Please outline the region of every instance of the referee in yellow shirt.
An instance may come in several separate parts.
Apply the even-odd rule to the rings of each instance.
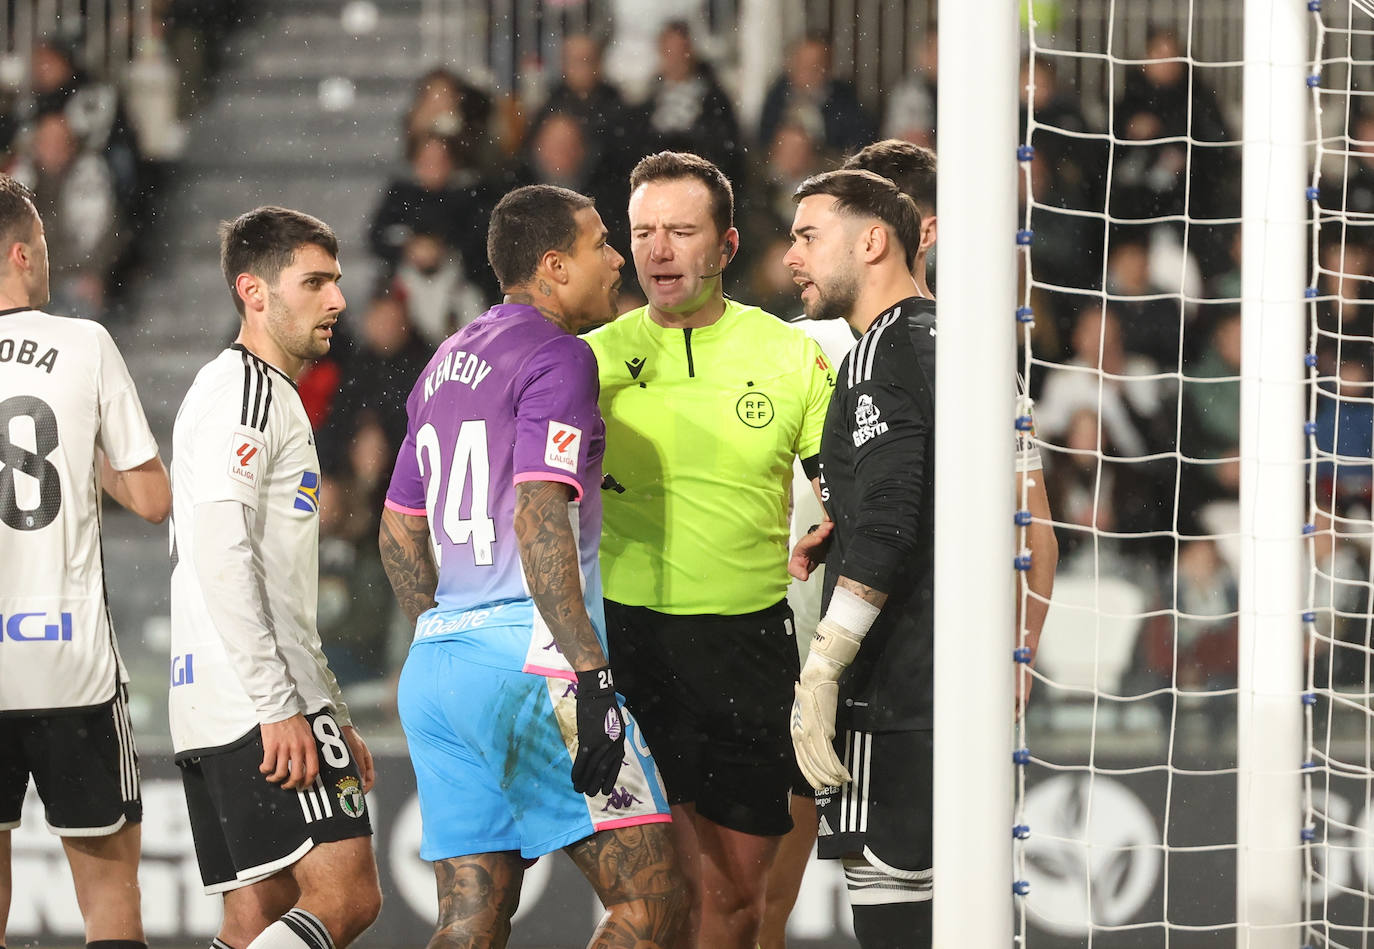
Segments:
[[[800,781],[787,728],[798,664],[791,613],[786,603],[791,469],[797,457],[815,482],[822,427],[834,384],[833,370],[814,340],[767,312],[724,298],[721,275],[739,248],[730,182],[714,164],[693,154],[664,152],[642,159],[630,177],[631,254],[648,304],[586,337],[598,359],[606,434],[604,520],[601,556],[610,657],[619,687],[654,752],[668,792],[679,849],[693,889],[693,945],[754,949],[762,917],[767,873],[781,837],[790,829],[789,796]]]

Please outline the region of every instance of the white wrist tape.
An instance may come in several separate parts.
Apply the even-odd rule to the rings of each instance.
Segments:
[[[844,587],[836,586],[826,613],[818,624],[813,639],[807,665],[812,665],[812,659],[826,664],[836,676],[851,664],[864,638],[879,615],[880,609]]]

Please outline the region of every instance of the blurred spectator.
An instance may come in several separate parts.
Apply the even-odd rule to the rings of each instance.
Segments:
[[[1369,582],[1371,575],[1367,548],[1352,538],[1351,533],[1370,529],[1367,510],[1353,523],[1338,521],[1327,512],[1318,512],[1314,519],[1315,533],[1313,539],[1315,582],[1313,586],[1312,607],[1316,614],[1314,625],[1316,631],[1314,679],[1317,685],[1364,691],[1369,680],[1366,670],[1371,661],[1368,616],[1374,612],[1374,589]]]
[[[78,150],[100,156],[107,164],[114,196],[126,213],[136,209],[140,186],[140,157],[136,137],[118,92],[113,85],[92,80],[78,69],[73,53],[68,47],[53,40],[46,40],[34,45],[31,60],[32,100],[29,120],[36,126],[44,115],[58,112],[64,114]]]
[[[1231,308],[1217,319],[1208,342],[1199,358],[1187,368],[1183,386],[1183,411],[1180,434],[1180,450],[1185,458],[1229,460],[1211,464],[1183,464],[1180,485],[1180,518],[1194,521],[1205,505],[1217,500],[1237,498],[1239,489],[1240,383],[1242,344],[1242,327],[1240,310]]]
[[[1318,300],[1316,308],[1318,370],[1321,375],[1334,376],[1341,360],[1353,360],[1374,366],[1374,348],[1369,340],[1374,333],[1370,318],[1374,313],[1374,294],[1370,293],[1374,275],[1374,252],[1366,245],[1338,239],[1320,242],[1317,280]]]
[[[735,183],[741,180],[744,148],[731,99],[724,91],[710,66],[698,58],[688,24],[682,20],[668,23],[659,36],[659,77],[646,104],[648,128],[654,143],[652,148],[693,152],[711,160]]]
[[[620,248],[628,246],[628,226],[623,213],[629,202],[628,179],[634,164],[653,149],[653,139],[647,138],[643,118],[628,107],[615,87],[601,77],[602,47],[595,39],[584,34],[571,34],[565,38],[562,53],[562,78],[552,91],[543,109],[532,125],[529,135],[531,141],[539,138],[546,122],[557,117],[572,118],[581,124],[586,179],[596,182],[599,211],[611,234],[611,245]]]
[[[917,67],[888,91],[882,126],[882,137],[900,139],[931,148],[935,146],[937,106],[938,36],[936,30],[929,30],[922,46]]]
[[[1212,540],[1199,540],[1183,542],[1178,550],[1175,593],[1171,604],[1176,613],[1166,610],[1153,617],[1142,631],[1137,645],[1139,674],[1134,691],[1164,690],[1156,699],[1165,721],[1172,719],[1176,689],[1182,692],[1210,692],[1235,688],[1237,682],[1239,597],[1237,579]],[[1209,718],[1220,728],[1234,719],[1234,703],[1216,698],[1205,705]]]
[[[790,51],[785,72],[771,87],[763,103],[758,140],[770,144],[783,123],[799,125],[827,150],[837,154],[858,149],[876,139],[876,125],[861,106],[852,85],[832,76],[829,42],[823,37],[815,34],[802,38]]]
[[[1363,215],[1374,215],[1374,109],[1351,115],[1346,144],[1348,152],[1343,163],[1338,162],[1332,167],[1323,167],[1319,197],[1320,205],[1327,210],[1343,210]]]
[[[380,449],[383,487],[389,479],[390,469],[407,429],[406,399],[433,352],[414,332],[404,299],[395,291],[383,290],[373,297],[359,322],[357,347],[349,362],[327,427],[320,437],[321,462],[326,472],[334,473],[349,467],[355,434],[366,426],[375,424],[382,438]],[[370,459],[363,469],[373,471],[378,465]]]
[[[610,244],[618,249],[628,247],[628,225],[626,211],[628,200],[628,178],[597,173],[583,124],[574,117],[561,113],[549,113],[543,117],[525,148],[521,162],[486,184],[486,191],[490,199],[489,209],[502,196],[517,187],[534,184],[552,184],[578,191],[592,198],[611,235]],[[494,295],[486,303],[496,302]]]
[[[1046,479],[1052,509],[1060,517],[1057,497],[1071,505],[1075,491],[1092,493],[1095,476],[1102,490],[1093,500],[1098,527],[1130,535],[1174,530],[1174,496],[1175,460],[1163,454],[1174,449],[1175,390],[1168,379],[1158,378],[1156,366],[1145,357],[1124,351],[1116,318],[1095,305],[1085,308],[1074,328],[1072,340],[1073,358],[1048,372],[1035,414],[1041,441],[1099,453],[1101,457],[1077,455],[1058,459]],[[1162,560],[1173,550],[1166,533],[1138,540],[1123,538],[1114,541],[1124,558]],[[1055,482],[1064,476],[1073,479],[1067,484]]]
[[[1103,226],[1101,218],[1059,213],[1053,209],[1102,212],[1108,150],[1107,142],[1075,137],[1091,131],[1075,99],[1059,91],[1054,61],[1037,57],[1032,75],[1029,59],[1022,62],[1022,84],[1031,100],[1036,128],[1030,133],[1028,123],[1031,114],[1023,97],[1021,111],[1022,140],[1035,148],[1031,166],[1031,188],[1037,207],[1032,211],[1031,228],[1036,236],[1031,252],[1036,279],[1064,286],[1095,288],[1100,287]]]
[[[1095,409],[1083,406],[1072,413],[1052,441],[1061,448],[1044,451],[1046,485],[1060,551],[1059,572],[1083,576],[1112,575],[1140,578],[1152,562],[1144,558],[1155,551],[1132,545],[1124,535],[1145,529],[1140,516],[1145,500],[1157,497],[1157,487],[1139,463],[1121,463],[1110,460],[1123,453],[1112,443],[1110,430],[1101,425]]]
[[[404,121],[406,156],[410,157],[423,138],[436,136],[453,142],[456,163],[461,167],[482,170],[493,166],[495,160],[489,130],[492,107],[491,99],[484,91],[466,82],[450,70],[438,67],[420,77]]]
[[[1120,227],[1112,231],[1107,261],[1106,290],[1112,297],[1112,310],[1121,326],[1123,345],[1127,351],[1146,356],[1158,365],[1173,370],[1179,365],[1183,319],[1178,297],[1160,298],[1171,292],[1155,283],[1151,273],[1150,244],[1147,230],[1139,227]]]
[[[798,290],[790,270],[783,265],[782,261],[791,244],[791,239],[785,234],[777,234],[763,242],[759,249],[749,258],[752,262],[746,271],[747,289],[741,296],[762,309],[785,320],[801,312]]]
[[[461,167],[453,140],[428,134],[415,140],[410,156],[410,176],[392,181],[368,228],[371,248],[391,272],[408,265],[427,273],[447,264],[483,297],[491,296],[498,289],[486,262],[485,226],[474,226],[474,222],[486,220],[486,201],[471,169]],[[452,292],[457,297],[468,291],[459,286]],[[439,249],[431,254],[429,245],[438,243]]]
[[[1194,71],[1172,30],[1153,30],[1147,41],[1146,58],[1150,61],[1127,72],[1124,92],[1115,109],[1116,152],[1109,212],[1118,218],[1129,219],[1188,214],[1192,219],[1234,216],[1239,210],[1238,150],[1232,147],[1189,147],[1188,139],[1202,143],[1218,143],[1230,140],[1215,93],[1209,84],[1210,70]],[[1190,234],[1194,252],[1208,277],[1224,266],[1226,236],[1205,230]],[[1215,246],[1204,246],[1204,237],[1215,238]]]
[[[103,317],[113,268],[126,239],[109,167],[98,154],[82,150],[64,111],[51,111],[39,117],[34,130],[29,155],[19,160],[13,174],[35,192],[34,204],[44,221],[49,254],[53,307],[58,312],[95,319]]]
[[[1075,324],[1071,340],[1074,355],[1060,367],[1049,369],[1037,404],[1036,419],[1041,436],[1049,440],[1068,431],[1072,418],[1084,408],[1101,415],[1102,429],[1114,452],[1136,458],[1162,449],[1158,426],[1168,398],[1169,380],[1158,378],[1158,366],[1144,355],[1127,352],[1123,346],[1119,323],[1112,311],[1105,312],[1096,304],[1084,308]]]
[[[345,475],[322,478],[320,492],[319,590],[317,624],[331,668],[342,685],[384,678],[390,669],[389,626],[393,602],[377,550],[373,517],[370,493],[361,487],[359,479]]]
[[[1359,503],[1368,511],[1371,498],[1371,475],[1374,470],[1374,390],[1368,365],[1351,360],[1341,361],[1334,388],[1330,380],[1320,381],[1317,388],[1315,447],[1320,460],[1316,466],[1319,498],[1331,499],[1334,509],[1340,510],[1353,503]]]
[[[530,132],[530,138],[537,134],[540,125],[549,115],[560,114],[574,118],[581,123],[591,148],[593,164],[610,173],[609,165],[625,169],[625,176],[642,155],[643,147],[630,139],[634,132],[630,110],[616,88],[602,77],[602,48],[599,42],[587,34],[571,34],[564,38],[562,54],[562,76],[552,90]]]
[[[796,206],[792,199],[796,187],[806,178],[825,168],[817,143],[802,124],[786,123],[778,128],[768,149],[766,163],[757,169],[756,184],[744,194],[737,196],[738,214],[742,231],[760,242],[775,234],[786,234],[790,229]],[[747,241],[741,248],[741,256],[746,265],[755,258],[761,247],[751,247]]]

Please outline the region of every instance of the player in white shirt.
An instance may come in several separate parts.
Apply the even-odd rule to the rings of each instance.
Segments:
[[[137,876],[142,809],[137,761],[127,708],[127,676],[120,659],[106,603],[100,531],[102,488],[126,507],[155,524],[165,519],[171,503],[167,475],[124,361],[107,331],[97,323],[48,315],[40,310],[49,300],[47,250],[42,224],[26,188],[0,173],[0,495],[0,721],[0,947],[4,944],[11,894],[10,831],[17,826],[31,773],[38,788],[49,829],[62,838],[84,919],[87,945],[105,949],[133,949],[144,945]]]
[[[309,361],[328,353],[335,323],[344,307],[335,235],[326,224],[301,212],[263,206],[221,226],[221,264],[242,322],[237,341],[199,371],[181,407],[174,427],[172,466],[173,493],[170,722],[174,748],[182,774],[205,891],[224,895],[224,920],[214,945],[231,949],[331,949],[351,944],[375,919],[382,903],[364,794],[373,785],[373,763],[324,658],[317,630],[319,465],[311,427],[293,381]]]

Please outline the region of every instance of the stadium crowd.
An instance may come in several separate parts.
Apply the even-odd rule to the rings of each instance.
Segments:
[[[1034,150],[1023,178],[1023,200],[1030,194],[1032,350],[1027,376],[1062,553],[1061,576],[1135,576],[1150,609],[1167,610],[1142,624],[1128,676],[1142,690],[1171,678],[1176,659],[1210,687],[1234,682],[1237,597],[1233,550],[1206,535],[1226,533],[1235,522],[1239,479],[1239,137],[1204,71],[1190,71],[1174,34],[1159,29],[1149,39],[1146,62],[1128,68],[1115,102],[1087,108],[1044,56],[1022,73],[1033,109],[1023,109],[1023,130]],[[811,34],[793,44],[752,129],[686,24],[674,22],[658,38],[657,79],[642,98],[628,95],[602,73],[602,42],[585,34],[568,35],[542,104],[521,112],[449,69],[434,68],[417,79],[411,101],[396,104],[405,152],[377,200],[366,234],[382,278],[355,302],[333,351],[300,380],[325,467],[320,624],[343,682],[392,676],[405,648],[371,538],[405,421],[402,406],[411,382],[440,342],[500,298],[484,247],[485,222],[499,198],[517,185],[551,182],[588,193],[604,211],[613,246],[627,249],[628,172],[641,156],[665,148],[698,152],[716,162],[736,184],[742,244],[729,274],[731,292],[786,319],[800,311],[794,287],[782,263],[796,185],[879,136],[935,144],[937,39],[928,34],[909,78],[885,93],[877,112],[860,102],[853,85],[834,74],[825,37]],[[34,188],[52,249],[54,310],[99,319],[117,317],[119,287],[136,259],[158,169],[146,159],[119,87],[84,72],[73,44],[50,39],[33,48],[28,94],[0,94],[0,167]],[[1370,458],[1370,347],[1335,337],[1359,329],[1374,251],[1355,238],[1319,247],[1318,359],[1323,376],[1340,381],[1318,391],[1317,444],[1355,458]],[[238,0],[165,0],[157,18],[195,100],[214,73],[217,38],[242,11]],[[1336,533],[1328,542],[1334,606],[1363,609],[1357,578],[1368,576],[1368,551]],[[1370,509],[1370,465],[1322,466],[1320,489],[1337,517]],[[1357,148],[1345,175],[1329,176],[1351,209],[1374,207],[1374,145]],[[1355,137],[1374,141],[1374,116],[1355,121]],[[625,311],[644,302],[629,279],[620,303]],[[1176,621],[1168,607],[1195,617]]]

